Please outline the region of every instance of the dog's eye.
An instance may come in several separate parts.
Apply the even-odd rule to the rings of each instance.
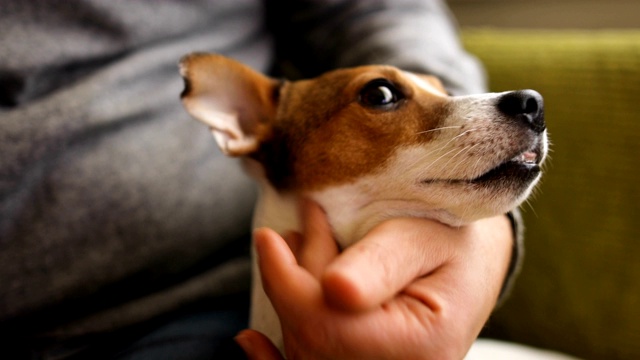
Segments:
[[[385,108],[390,106],[396,103],[403,98],[402,94],[396,89],[396,87],[387,80],[383,79],[377,79],[366,84],[360,92],[360,97],[359,99],[362,104],[372,107]]]

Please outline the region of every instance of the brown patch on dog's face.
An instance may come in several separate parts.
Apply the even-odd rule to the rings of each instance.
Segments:
[[[430,140],[432,136],[428,131],[438,127],[448,112],[448,99],[439,81],[432,77],[421,75],[420,79],[428,85],[430,91],[420,88],[401,71],[390,67],[371,66],[333,71],[314,79],[288,83],[281,88],[280,103],[272,128],[271,138],[263,140],[261,149],[252,156],[265,165],[268,179],[279,189],[294,188],[303,191],[320,189],[330,185],[346,183],[381,168],[398,147],[422,143]],[[387,105],[377,106],[377,102],[384,102],[390,95],[392,99]]]

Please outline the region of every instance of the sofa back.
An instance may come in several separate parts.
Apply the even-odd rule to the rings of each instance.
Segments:
[[[587,359],[640,359],[640,30],[592,31],[465,29],[463,38],[466,48],[480,58],[486,66],[492,91],[531,88],[543,94],[552,150],[542,181],[533,199],[523,207],[526,226],[524,267],[509,300],[487,324],[486,335],[558,350]]]

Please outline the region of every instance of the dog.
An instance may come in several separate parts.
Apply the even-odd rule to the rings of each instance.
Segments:
[[[541,176],[541,165],[547,154],[548,146],[542,96],[533,90],[525,90],[464,96],[449,96],[437,77],[408,72],[389,66],[366,66],[334,70],[312,79],[287,81],[270,78],[234,60],[220,55],[195,53],[185,56],[180,62],[180,72],[186,84],[181,96],[184,107],[195,118],[208,126],[223,153],[242,158],[247,170],[258,182],[261,190],[254,216],[254,227],[269,227],[280,233],[299,230],[298,201],[303,197],[312,199],[324,209],[339,246],[345,248],[362,238],[370,229],[387,219],[398,217],[417,217],[434,219],[452,226],[460,226],[478,219],[506,213],[520,205],[528,196]],[[277,345],[282,346],[279,321],[261,285],[257,264],[254,259],[251,327],[264,333]]]

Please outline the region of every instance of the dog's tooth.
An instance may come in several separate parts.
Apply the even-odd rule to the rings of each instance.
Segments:
[[[537,159],[537,155],[535,152],[527,151],[528,152],[524,152],[521,156],[523,160],[523,162],[531,163],[535,163]]]
[[[514,157],[511,161],[523,163],[535,163],[537,160],[537,155],[535,152],[527,151],[525,152],[520,154]]]

